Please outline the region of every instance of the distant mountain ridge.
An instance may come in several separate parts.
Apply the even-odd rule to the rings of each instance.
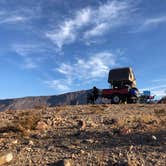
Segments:
[[[51,107],[61,105],[71,105],[82,104],[86,104],[87,102],[87,93],[91,90],[81,90],[83,91],[79,91],[67,93],[59,95],[47,96],[26,97],[22,98],[10,99],[6,99],[0,100],[0,111],[11,110],[21,110],[32,109],[38,107],[45,106],[49,106]]]

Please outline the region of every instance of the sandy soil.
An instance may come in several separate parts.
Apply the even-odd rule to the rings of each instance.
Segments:
[[[13,154],[13,158],[11,162],[6,165],[15,166],[29,166],[33,165],[50,166],[58,165],[75,166],[94,166],[102,165],[125,166],[135,166],[139,165],[146,166],[154,166],[165,165],[166,161],[166,109],[166,104],[146,105],[137,104],[139,105],[92,105],[70,106],[47,108],[25,111],[21,110],[17,111],[8,111],[0,113],[0,156],[4,155],[9,152]]]

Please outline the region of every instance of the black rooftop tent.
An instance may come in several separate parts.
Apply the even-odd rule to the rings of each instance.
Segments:
[[[113,69],[109,71],[108,81],[113,87],[121,85],[130,85],[132,87],[136,87],[136,81],[133,71],[131,67],[126,67],[124,68],[119,68]]]

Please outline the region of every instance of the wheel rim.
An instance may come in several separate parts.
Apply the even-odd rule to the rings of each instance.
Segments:
[[[119,96],[114,96],[113,100],[115,103],[119,103],[120,99]]]

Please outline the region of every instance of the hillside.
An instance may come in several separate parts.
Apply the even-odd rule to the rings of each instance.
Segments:
[[[54,166],[58,165],[73,166],[100,166],[98,165],[109,166],[113,165],[116,166],[140,166],[138,165],[147,166],[164,166],[166,162],[166,156],[165,152],[166,146],[166,128],[165,124],[166,118],[166,105],[162,104],[150,105],[137,104],[133,105],[90,105],[70,106],[44,107],[39,109],[14,111],[6,111],[0,113],[0,164],[4,161],[5,155],[8,154],[8,160],[12,161],[7,165],[16,166],[24,166],[29,165]]]
[[[82,104],[86,104],[87,100],[87,94],[89,90],[81,90],[83,91],[78,91],[69,93],[61,94],[62,95],[46,96],[28,97],[23,98],[11,99],[0,100],[0,111],[11,110],[22,110],[38,108],[42,106],[47,106],[51,107],[61,105],[69,105]]]

